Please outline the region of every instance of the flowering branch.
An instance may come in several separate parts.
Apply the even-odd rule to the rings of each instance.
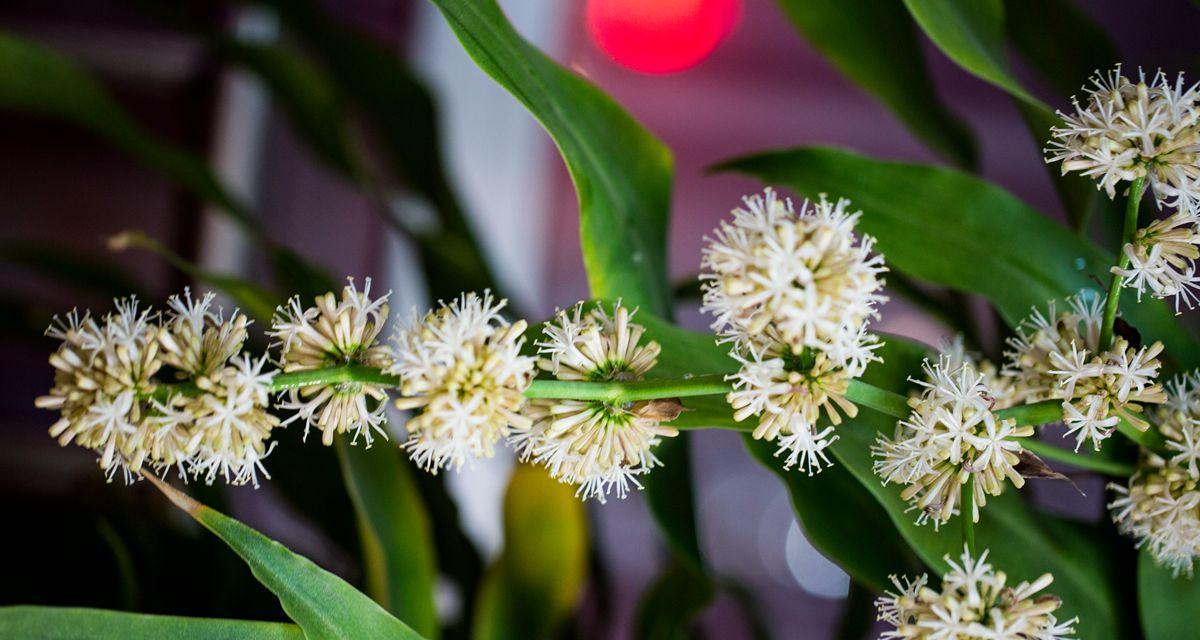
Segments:
[[[1146,177],[1142,176],[1135,179],[1130,186],[1124,221],[1123,230],[1118,253],[1117,269],[1124,270],[1128,268],[1130,263],[1130,257],[1124,250],[1125,245],[1131,243],[1137,230],[1138,212],[1140,203],[1145,187]],[[1116,314],[1123,281],[1123,277],[1118,272],[1113,272],[1105,307],[1099,344],[1102,349],[1106,349],[1111,345]]]

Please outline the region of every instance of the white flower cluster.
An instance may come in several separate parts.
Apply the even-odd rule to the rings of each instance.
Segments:
[[[891,627],[880,636],[883,640],[1066,640],[1074,638],[1076,618],[1060,622],[1055,614],[1061,606],[1061,599],[1053,595],[1037,595],[1053,582],[1053,576],[1047,573],[1033,581],[1009,586],[1006,574],[988,564],[986,550],[975,560],[965,548],[959,562],[944,557],[951,569],[942,577],[941,591],[929,586],[928,575],[923,575],[913,580],[890,577],[897,591],[890,591],[876,600],[878,619]]]
[[[1138,546],[1147,548],[1158,562],[1170,568],[1176,576],[1183,574],[1192,575],[1194,559],[1200,552],[1200,439],[1200,371],[1176,378],[1167,385],[1168,401],[1154,412],[1155,423],[1166,440],[1166,449],[1173,454],[1166,458],[1150,451],[1144,451],[1137,471],[1127,484],[1112,483],[1108,486],[1117,494],[1109,508],[1119,530],[1138,539]]]
[[[263,371],[264,360],[254,361],[240,354],[246,335],[247,320],[235,311],[228,319],[214,306],[212,293],[195,301],[188,292],[170,299],[165,319],[139,308],[136,299],[117,300],[117,311],[99,321],[73,312],[50,328],[47,334],[63,342],[49,360],[57,372],[50,394],[36,400],[39,407],[59,410],[62,416],[49,431],[63,446],[71,442],[98,452],[100,465],[110,476],[120,468],[128,481],[146,465],[163,472],[171,467],[211,481],[218,475],[232,483],[256,482],[262,460],[269,452],[266,440],[279,421],[267,412],[267,389],[272,373]],[[177,378],[190,383],[197,392],[157,397],[154,376],[165,366],[175,369]]]
[[[624,498],[631,485],[641,488],[637,477],[648,472],[659,463],[651,451],[662,437],[677,436],[677,430],[661,425],[657,414],[647,402],[619,403],[600,400],[534,399],[525,413],[534,422],[526,429],[518,429],[511,440],[524,460],[532,460],[547,467],[551,475],[563,482],[578,486],[577,494],[585,499],[593,497],[603,503],[611,491]],[[660,347],[653,341],[642,344],[643,327],[630,321],[635,314],[617,302],[609,313],[603,305],[578,304],[571,310],[560,311],[544,328],[545,340],[539,343],[539,367],[561,380],[604,382],[639,380],[656,365]]]
[[[1017,403],[1061,399],[1068,434],[1075,434],[1076,450],[1088,439],[1097,451],[1102,441],[1109,437],[1121,418],[1143,431],[1150,425],[1141,417],[1144,404],[1160,404],[1166,399],[1161,387],[1156,381],[1161,364],[1157,358],[1163,348],[1161,343],[1137,347],[1121,336],[1115,336],[1107,350],[1099,347],[1104,299],[1093,292],[1085,291],[1067,299],[1067,309],[1060,313],[1052,300],[1046,314],[1037,309],[1018,328],[1016,336],[1010,339],[1004,374],[1013,378]]]
[[[470,459],[493,456],[495,445],[513,429],[529,429],[532,420],[522,414],[526,401],[523,393],[534,376],[535,358],[520,355],[526,323],[520,320],[509,325],[499,314],[507,301],[495,301],[487,291],[482,297],[471,292],[420,317],[416,310],[394,338],[394,362],[386,371],[400,376],[402,397],[395,401],[400,409],[422,409],[421,413],[407,422],[409,438],[403,445],[420,466],[434,473],[445,466],[459,469]]]
[[[1139,69],[1137,83],[1123,75],[1119,64],[1112,72],[1094,77],[1082,102],[1073,98],[1074,113],[1060,114],[1065,124],[1053,130],[1046,162],[1061,162],[1063,174],[1073,171],[1094,178],[1112,199],[1119,184],[1145,177],[1160,207],[1175,208],[1176,214],[1142,229],[1135,240],[1122,248],[1130,265],[1114,267],[1113,272],[1128,280],[1123,284],[1137,289],[1139,296],[1147,289],[1158,298],[1174,297],[1177,312],[1181,305],[1191,309],[1196,304],[1200,278],[1196,274],[1197,225],[1200,214],[1200,87],[1185,85],[1182,73],[1173,80],[1160,70],[1150,79]]]
[[[936,364],[926,360],[923,366],[926,380],[911,380],[924,388],[920,396],[910,398],[911,414],[908,420],[899,422],[892,438],[880,435],[872,451],[876,459],[874,469],[885,483],[896,482],[907,486],[900,495],[919,511],[918,525],[932,519],[935,527],[947,521],[961,509],[963,487],[973,478],[972,521],[978,521],[980,508],[986,504],[986,496],[1001,494],[1007,480],[1019,489],[1025,483],[1017,468],[1023,448],[1017,439],[1034,435],[1033,426],[1017,426],[1015,419],[999,419],[992,411],[994,400],[982,374],[969,362],[957,361],[950,355],[942,355]]]
[[[872,253],[873,238],[857,239],[853,231],[862,212],[848,213],[848,200],[804,202],[799,211],[769,188],[763,194],[744,198],[745,208],[734,209],[732,222],[724,222],[709,240],[702,261],[703,310],[716,316],[712,327],[733,346],[732,355],[742,363],[741,371],[729,377],[736,389],[727,397],[740,421],[752,415],[760,418],[754,437],[777,441],[787,466],[799,465],[812,474],[829,462],[824,451],[835,439],[832,427],[820,428],[817,420],[823,412],[835,426],[842,420],[837,409],[853,418],[857,409],[843,398],[850,380],[861,375],[881,343],[866,327],[878,315],[875,307],[884,301],[882,273],[886,271],[882,256]]]
[[[357,365],[385,369],[392,364],[390,349],[376,340],[387,322],[389,310],[387,299],[390,294],[372,299],[370,295],[371,279],[367,278],[360,293],[351,279],[338,300],[332,292],[317,297],[314,307],[304,308],[297,296],[277,310],[270,335],[276,339],[280,348],[279,365],[284,372],[309,371],[337,366]],[[353,444],[360,436],[370,447],[375,433],[387,438],[384,428],[387,393],[382,385],[353,381],[333,384],[311,385],[282,392],[288,398],[278,407],[297,412],[283,424],[301,419],[305,422],[305,439],[310,428],[315,427],[322,432],[322,443],[328,447],[337,433],[351,433]]]

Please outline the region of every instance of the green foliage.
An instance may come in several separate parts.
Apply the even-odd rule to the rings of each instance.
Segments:
[[[170,638],[174,640],[229,640],[233,638],[254,638],[260,640],[304,640],[305,634],[295,625],[279,623],[151,615],[93,609],[23,606],[0,607],[0,637],[46,640],[151,640]]]
[[[434,601],[436,573],[435,552],[431,526],[410,466],[390,442],[378,442],[370,447],[349,445],[343,436],[335,443],[347,487],[358,515],[368,593],[390,612],[427,638],[438,638],[439,630]]]
[[[152,476],[144,476],[179,508],[223,541],[245,562],[259,582],[277,596],[285,612],[302,629],[307,640],[334,639],[353,637],[405,640],[420,640],[421,636],[406,625],[392,616],[375,602],[340,578],[240,522],[201,504]]]
[[[612,100],[593,85],[559,66],[519,36],[493,0],[433,0],[471,57],[488,74],[519,100],[545,127],[562,153],[579,198],[582,248],[593,295],[608,298],[622,297],[627,304],[665,315],[670,291],[666,277],[665,242],[672,176],[671,153]]]
[[[488,569],[476,603],[475,624],[471,637],[475,640],[517,640],[552,637],[576,606],[582,594],[587,575],[588,538],[584,506],[573,494],[573,488],[550,478],[543,469],[521,464],[516,467],[509,485],[504,504],[505,547],[496,563]]]
[[[768,183],[782,185],[812,197],[821,191],[852,198],[855,207],[864,210],[858,229],[877,238],[877,246],[891,268],[921,280],[987,296],[1011,327],[1020,321],[1035,306],[1043,308],[1048,300],[1061,298],[1084,288],[1100,289],[1094,278],[1106,278],[1114,258],[993,184],[955,170],[922,165],[879,161],[839,149],[811,147],[760,154],[727,162],[721,168],[750,174]],[[1167,356],[1184,368],[1200,364],[1200,349],[1162,301],[1123,296],[1120,312],[1148,339],[1163,340]]]
[[[967,127],[943,105],[936,93],[909,16],[901,4],[892,0],[779,0],[780,6],[809,42],[843,73],[885,104],[922,140],[941,155],[964,167],[974,166],[976,159],[975,144]]]
[[[1111,66],[1119,61],[1119,51],[1106,32],[1070,0],[1004,0],[1006,33],[1021,55],[1063,96],[1075,95],[1096,70]]]
[[[1143,550],[1138,554],[1137,567],[1137,592],[1142,632],[1147,640],[1172,640],[1194,636],[1196,632],[1194,613],[1200,609],[1200,580],[1189,576],[1173,577],[1170,569],[1158,565],[1148,551]]]

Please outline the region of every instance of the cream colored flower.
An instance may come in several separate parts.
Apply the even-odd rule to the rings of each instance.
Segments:
[[[1126,484],[1109,484],[1116,496],[1109,506],[1113,518],[1121,532],[1137,538],[1139,548],[1146,548],[1159,563],[1171,569],[1174,575],[1192,575],[1194,560],[1200,553],[1200,472],[1197,465],[1200,458],[1200,377],[1195,372],[1175,378],[1169,385],[1169,401],[1154,412],[1155,423],[1166,440],[1166,447],[1172,454],[1167,458],[1144,450],[1137,471]]]
[[[1196,273],[1196,261],[1200,254],[1200,235],[1197,231],[1194,216],[1178,213],[1168,218],[1153,222],[1147,227],[1138,231],[1132,243],[1124,245],[1123,251],[1129,260],[1128,268],[1113,267],[1112,272],[1123,277],[1123,286],[1136,289],[1139,302],[1144,291],[1148,290],[1157,298],[1173,298],[1177,314],[1181,305],[1191,310],[1199,300],[1200,280]]]
[[[389,311],[387,300],[390,293],[378,298],[370,296],[371,279],[366,278],[362,292],[357,289],[352,279],[342,291],[340,301],[332,291],[316,298],[315,306],[305,308],[296,296],[277,309],[270,335],[277,340],[280,350],[280,365],[285,373],[354,365],[385,369],[393,364],[389,348],[376,340],[386,324]],[[352,445],[361,437],[369,448],[376,434],[387,437],[384,427],[387,393],[383,386],[364,382],[350,381],[338,383],[305,386],[282,393],[288,399],[278,407],[297,412],[283,424],[302,419],[305,425],[305,439],[312,426],[321,431],[323,445],[331,445],[335,434],[350,433]]]
[[[140,308],[135,297],[116,301],[116,310],[98,322],[86,314],[81,317],[74,311],[53,324],[46,333],[62,342],[49,361],[56,371],[54,384],[48,395],[36,399],[37,407],[61,411],[61,417],[49,430],[63,447],[72,442],[97,453],[100,465],[110,478],[119,468],[129,481],[148,459],[151,464],[174,464],[180,455],[177,451],[163,450],[159,458],[153,458],[145,443],[154,426],[145,420],[152,411],[148,398],[155,388],[154,375],[162,365],[159,349],[158,330],[148,309]]]
[[[182,296],[176,295],[168,299],[168,314],[158,335],[162,361],[189,376],[200,376],[209,374],[225,366],[228,361],[240,352],[247,336],[248,319],[236,310],[226,319],[222,310],[214,307],[214,293],[207,293],[198,300],[192,298],[190,290],[186,287]]]
[[[603,503],[611,491],[623,499],[631,486],[641,488],[637,478],[659,464],[652,451],[662,438],[677,435],[677,430],[663,425],[655,403],[623,403],[603,401],[560,399],[536,399],[531,401],[526,412],[533,422],[527,429],[518,428],[511,438],[522,458],[546,466],[551,476],[563,482],[579,486],[576,494],[584,498],[595,498]],[[634,314],[618,302],[608,312],[603,305],[580,303],[568,311],[561,311],[544,328],[545,339],[537,344],[541,356],[537,365],[559,379],[591,382],[639,380],[655,366],[660,349],[656,341],[642,342],[644,327],[630,321]]]
[[[867,236],[857,239],[853,230],[862,212],[848,213],[849,200],[828,201],[823,195],[816,203],[804,202],[796,213],[789,200],[780,200],[769,187],[763,194],[744,198],[745,207],[733,210],[733,222],[723,222],[707,243],[702,262],[703,309],[716,317],[712,327],[743,351],[770,327],[777,338],[797,354],[807,349],[821,351],[838,360],[851,359],[868,322],[877,315],[876,306],[884,301],[882,273],[886,271],[882,256],[872,253],[874,240]]]
[[[395,401],[400,409],[422,409],[421,413],[407,423],[409,437],[404,446],[419,465],[434,473],[447,465],[459,470],[466,461],[494,455],[494,445],[513,428],[528,429],[531,420],[520,414],[526,403],[523,393],[533,377],[535,359],[520,354],[526,322],[508,323],[498,314],[507,301],[494,302],[490,293],[486,291],[483,297],[469,293],[422,316],[415,312],[395,337],[395,361],[386,371],[400,376],[402,397]]]
[[[965,548],[958,563],[946,556],[950,569],[943,577],[940,591],[928,586],[928,577],[924,575],[912,581],[891,577],[896,590],[877,599],[878,619],[891,627],[879,637],[888,640],[1066,640],[1074,638],[1076,618],[1060,622],[1055,614],[1061,606],[1061,600],[1055,595],[1037,595],[1053,582],[1053,576],[1047,573],[1033,581],[1009,586],[1006,574],[987,563],[987,549],[975,560]]]
[[[1098,346],[1104,299],[1092,292],[1086,291],[1068,299],[1068,309],[1058,314],[1053,300],[1046,315],[1035,309],[1017,330],[1017,335],[1009,340],[1008,362],[1003,374],[1012,378],[1018,403],[1062,400],[1067,434],[1075,434],[1077,448],[1089,439],[1097,450],[1122,418],[1138,429],[1145,430],[1149,425],[1142,417],[1143,405],[1163,403],[1165,395],[1156,380],[1161,364],[1157,358],[1163,348],[1161,343],[1135,348],[1124,337],[1116,336],[1108,349],[1100,350]]]
[[[841,423],[843,414],[850,419],[857,415],[858,408],[844,397],[852,375],[823,352],[794,354],[789,346],[777,343],[765,343],[750,348],[747,356],[732,354],[741,364],[740,371],[725,378],[733,382],[733,389],[727,396],[727,400],[734,410],[734,418],[739,422],[753,416],[758,417],[758,424],[752,433],[753,438],[777,442],[776,456],[785,455],[785,469],[797,465],[810,475],[819,472],[831,463],[825,451],[837,438],[833,428]],[[823,414],[828,421],[828,427],[818,425]]]
[[[1107,74],[1092,77],[1092,87],[1086,87],[1082,102],[1073,98],[1073,114],[1060,114],[1065,124],[1052,130],[1052,138],[1046,151],[1048,163],[1061,162],[1063,174],[1074,171],[1095,179],[1111,198],[1115,197],[1118,184],[1145,176],[1160,206],[1172,207],[1191,217],[1200,216],[1200,163],[1197,159],[1200,148],[1200,92],[1196,85],[1186,86],[1181,73],[1172,82],[1165,73],[1157,72],[1149,81],[1140,69],[1136,83],[1123,75],[1119,65]]]
[[[942,355],[937,363],[924,362],[925,380],[911,380],[924,388],[921,395],[908,400],[913,410],[908,420],[899,422],[891,439],[880,435],[872,451],[876,459],[874,468],[885,484],[895,482],[907,485],[900,495],[919,511],[918,525],[932,519],[936,528],[959,511],[964,486],[974,477],[971,520],[976,521],[988,495],[1001,495],[1007,480],[1020,489],[1025,481],[1017,470],[1023,446],[1016,439],[1034,435],[1031,426],[1018,426],[1014,419],[1000,419],[992,412],[993,399],[981,376],[970,363],[957,363],[948,355]]]

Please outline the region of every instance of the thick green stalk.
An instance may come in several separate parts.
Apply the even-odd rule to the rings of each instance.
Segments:
[[[623,403],[649,400],[727,394],[733,387],[722,374],[705,374],[676,379],[656,379],[636,381],[593,382],[540,379],[532,381],[524,394],[530,398],[555,398]],[[399,387],[399,377],[368,366],[352,364],[323,369],[275,374],[269,386],[272,392],[315,385],[355,383],[373,384],[388,387]],[[851,402],[899,419],[907,418],[911,410],[905,396],[858,380],[851,380],[845,396]],[[1082,468],[1113,475],[1127,476],[1132,474],[1132,469],[1126,465],[1092,456],[1082,455],[1030,439],[1022,440],[1022,445],[1040,456]],[[1059,401],[1048,401],[1001,410],[996,413],[999,418],[1014,418],[1023,424],[1044,424],[1061,419],[1061,407]],[[201,392],[193,383],[159,384],[152,397],[163,400],[174,394],[196,395]]]
[[[1145,187],[1145,176],[1135,179],[1130,187],[1120,245],[1118,247],[1117,268],[1126,269],[1129,265],[1130,260],[1124,251],[1124,246],[1132,241],[1137,229],[1139,207]],[[1112,340],[1114,323],[1118,308],[1123,279],[1120,275],[1113,273],[1105,306],[1099,346],[1102,351],[1110,346]]]

